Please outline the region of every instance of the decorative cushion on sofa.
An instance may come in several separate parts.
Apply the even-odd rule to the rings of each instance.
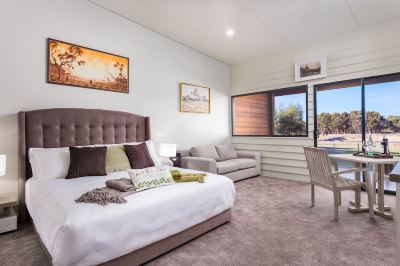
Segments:
[[[240,170],[240,164],[237,162],[233,160],[228,160],[226,161],[217,162],[216,164],[217,168],[217,173],[220,174],[224,174]]]
[[[190,150],[191,155],[194,157],[208,158],[213,159],[217,161],[220,161],[220,159],[216,150],[215,145],[206,145],[204,146],[200,146],[192,147]]]
[[[217,145],[215,147],[221,161],[223,161],[231,159],[236,159],[238,156],[236,151],[232,144],[228,143],[225,144]]]

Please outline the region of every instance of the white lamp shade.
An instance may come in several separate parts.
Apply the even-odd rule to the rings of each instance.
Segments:
[[[163,157],[172,157],[176,156],[176,144],[160,144],[160,156]]]
[[[0,176],[4,176],[6,172],[6,155],[0,155]]]

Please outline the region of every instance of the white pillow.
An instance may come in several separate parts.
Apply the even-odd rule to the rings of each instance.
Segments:
[[[173,167],[173,160],[172,162],[169,158],[163,157],[159,158],[159,159],[162,165],[167,166]]]
[[[149,141],[145,141],[147,147],[151,158],[152,158],[153,161],[155,166],[161,166],[162,164],[157,154],[154,143],[152,140],[147,140]]]
[[[174,184],[175,182],[168,168],[164,166],[155,166],[157,167],[152,167],[141,169],[129,169],[127,170],[132,181],[136,189],[136,191],[140,191],[145,190],[151,188],[162,186]]]
[[[70,163],[70,157],[69,148],[65,147],[66,148],[29,148],[29,160],[31,165],[33,177],[39,179],[56,179],[65,178],[67,174]]]

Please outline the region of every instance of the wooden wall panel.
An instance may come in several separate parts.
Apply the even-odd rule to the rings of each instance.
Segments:
[[[271,102],[270,95],[265,93],[261,93],[259,94],[255,94],[236,97],[234,99],[233,106],[235,115],[234,116],[234,126],[233,131],[234,135],[267,135],[271,134],[270,120],[271,112],[271,108],[270,104]]]

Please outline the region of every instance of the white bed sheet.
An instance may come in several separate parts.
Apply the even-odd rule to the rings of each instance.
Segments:
[[[70,179],[39,180],[32,178],[26,182],[26,204],[38,232],[53,260],[53,265],[95,265],[118,257],[180,232],[192,226],[202,222],[232,207],[234,202],[235,190],[233,183],[229,178],[220,175],[208,174],[203,184],[193,182],[176,184],[147,190],[128,196],[126,204],[110,204],[106,206],[74,202],[80,195],[94,188],[103,187],[107,179],[129,177],[127,172],[117,172],[105,176]],[[193,170],[179,169],[185,173]]]

